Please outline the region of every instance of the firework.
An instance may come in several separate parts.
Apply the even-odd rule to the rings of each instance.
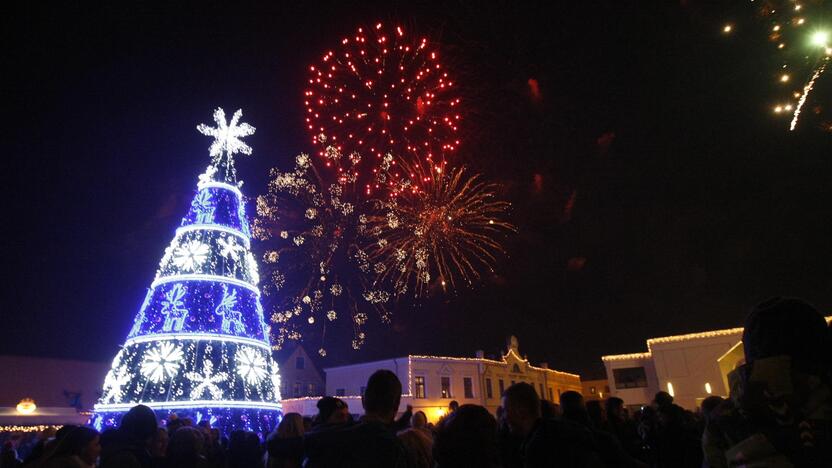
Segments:
[[[458,130],[461,118],[460,100],[455,93],[455,84],[440,62],[437,48],[426,38],[414,40],[400,26],[389,30],[380,23],[374,27],[358,29],[355,34],[342,40],[339,48],[325,53],[319,63],[309,67],[309,86],[305,93],[306,127],[327,167],[334,168],[342,182],[365,195],[370,195],[386,185],[396,185],[396,172],[383,167],[385,155],[390,152],[424,164],[442,164],[446,155],[453,153],[459,146]]]
[[[776,53],[777,71],[771,75],[778,97],[772,109],[775,114],[791,116],[789,128],[792,132],[797,126],[803,109],[817,81],[824,74],[832,57],[832,43],[829,31],[822,29],[822,2],[808,2],[804,4],[794,0],[784,1],[764,1],[756,7],[757,16],[766,21],[767,41]],[[730,35],[737,29],[734,24],[725,24],[722,28],[723,34]]]
[[[506,219],[510,204],[497,198],[497,185],[484,181],[480,174],[469,175],[465,168],[454,169],[447,172],[439,168],[401,162],[400,166],[408,175],[408,180],[398,190],[400,196],[374,200],[376,209],[372,215],[360,218],[366,242],[364,250],[368,255],[378,284],[389,284],[397,297],[410,293],[417,298],[426,294],[435,286],[441,287],[443,291],[471,285],[486,272],[492,272],[499,255],[504,253],[501,243],[502,238],[515,229]],[[416,180],[421,184],[422,189],[413,189]]]
[[[276,324],[274,341],[279,348],[286,339],[300,340],[303,336],[302,330],[307,326],[320,327],[322,344],[318,352],[325,356],[326,350],[323,344],[328,324],[341,317],[351,319],[353,334],[353,347],[358,350],[367,336],[363,328],[371,314],[377,315],[383,322],[389,322],[390,314],[386,307],[391,294],[377,287],[367,273],[371,271],[366,254],[356,244],[359,213],[361,207],[343,199],[343,185],[336,183],[325,185],[310,156],[302,154],[297,156],[294,170],[290,172],[272,171],[267,193],[257,198],[257,215],[253,224],[252,232],[255,238],[262,241],[266,250],[263,259],[265,276],[269,281],[263,287],[263,292],[272,310],[271,319]]]

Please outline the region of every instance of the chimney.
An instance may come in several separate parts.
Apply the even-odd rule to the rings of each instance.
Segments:
[[[482,350],[478,350],[474,352],[476,353],[475,354],[476,358],[483,359],[484,357],[484,351]]]
[[[549,369],[548,363],[546,362],[541,362],[540,365],[541,368],[545,369]]]

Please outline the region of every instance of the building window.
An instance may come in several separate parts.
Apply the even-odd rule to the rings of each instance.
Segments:
[[[300,382],[295,382],[293,386],[293,396],[296,397],[300,397],[301,395],[302,387],[302,383]]]
[[[513,373],[521,373],[521,371],[518,365],[519,364],[514,364],[512,370]]]
[[[303,357],[299,356],[296,358],[295,365],[296,363],[296,369],[304,369],[305,367],[305,361]]]
[[[539,385],[540,392],[539,396],[541,399],[545,399],[544,388],[541,382]]]
[[[422,399],[426,398],[425,391],[425,376],[414,376],[414,397]]]
[[[474,398],[473,393],[473,389],[472,378],[468,377],[464,377],[463,379],[464,389],[464,397],[468,399],[470,399]]]
[[[486,390],[486,394],[488,399],[493,399],[492,381],[489,377],[485,379]]]
[[[553,395],[553,391],[551,387],[549,387],[548,390],[548,396],[550,401],[554,401]]]
[[[451,388],[450,377],[441,377],[441,398],[452,398]]]
[[[613,375],[616,388],[620,389],[633,388],[643,388],[648,386],[646,374],[644,367],[634,367],[632,368],[627,368],[613,369]]]
[[[345,389],[343,388],[338,388],[335,393],[337,397],[338,396],[345,396]]]
[[[313,383],[307,383],[307,396],[311,396],[315,395],[315,384]]]
[[[505,389],[504,381],[503,379],[499,379],[498,383],[499,387],[500,395],[502,397],[504,393]]]

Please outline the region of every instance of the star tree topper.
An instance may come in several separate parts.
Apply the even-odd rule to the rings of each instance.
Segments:
[[[234,114],[230,122],[226,122],[226,116],[223,108],[218,108],[214,111],[213,118],[218,127],[210,127],[205,124],[198,125],[197,130],[204,135],[215,137],[209,149],[209,153],[212,159],[212,166],[220,170],[224,169],[225,174],[222,174],[227,181],[236,182],[236,174],[233,164],[233,154],[240,153],[251,156],[252,148],[243,142],[240,138],[252,135],[256,129],[247,123],[239,123],[243,111],[239,108]]]

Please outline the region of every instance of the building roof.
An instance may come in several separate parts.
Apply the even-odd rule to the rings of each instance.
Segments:
[[[659,344],[711,338],[735,335],[741,335],[744,329],[743,327],[732,328],[669,336],[646,339],[648,352],[611,355],[606,355],[601,357],[602,361],[610,361],[631,360],[648,359],[652,357],[652,345]],[[832,321],[832,316],[828,316],[824,318],[828,324]]]
[[[350,367],[367,365],[406,359],[409,361],[416,359],[435,360],[453,362],[485,363],[497,365],[508,365],[507,357],[513,355],[519,360],[528,364],[529,368],[539,371],[544,371],[576,378],[580,379],[580,375],[548,368],[534,366],[530,364],[528,359],[520,356],[515,350],[510,348],[506,354],[502,356],[502,360],[498,360],[476,357],[455,357],[428,355],[410,355],[399,357],[346,365],[342,366],[332,367],[323,369],[325,372],[330,370]]]

